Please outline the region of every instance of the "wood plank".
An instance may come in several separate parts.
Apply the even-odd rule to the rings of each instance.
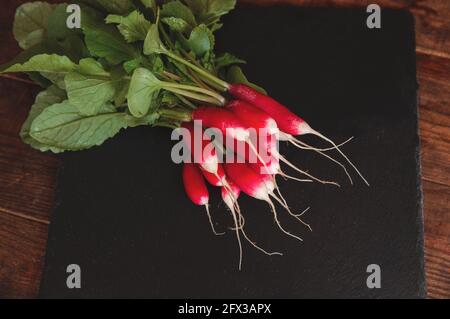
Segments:
[[[450,296],[450,219],[450,187],[431,182],[423,181],[424,196],[425,220],[425,254],[426,272],[428,287],[428,298],[449,298]]]
[[[48,226],[44,224],[13,216],[0,213],[0,298],[32,298],[37,296],[44,262],[45,249],[47,240]]]
[[[57,170],[59,166],[59,160],[55,157],[51,155],[38,152],[33,150],[28,146],[23,144],[18,137],[13,137],[0,134],[0,174],[1,178],[0,189],[0,212],[25,215],[32,219],[41,220],[48,223],[52,209]]]
[[[422,148],[421,150],[423,169],[423,175],[425,180],[432,181],[441,184],[450,186],[450,109],[447,104],[450,99],[450,84],[447,77],[450,73],[450,60],[442,58],[426,56],[419,54],[417,55],[420,102],[420,120]]]
[[[426,236],[425,245],[425,256],[428,291],[428,297],[436,299],[448,299],[450,295],[450,242],[448,234],[444,237],[436,236],[429,234]]]
[[[426,195],[424,199],[425,215],[425,230],[427,234],[431,234],[434,236],[439,236],[444,238],[449,236],[450,232],[450,187],[426,181],[423,181],[423,189]]]

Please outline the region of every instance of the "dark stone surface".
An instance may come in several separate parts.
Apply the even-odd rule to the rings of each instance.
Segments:
[[[423,260],[423,228],[419,157],[414,31],[413,16],[401,11],[383,11],[381,30],[369,30],[366,26],[367,15],[363,10],[241,7],[228,17],[218,39],[219,46],[249,61],[245,69],[249,78],[266,88],[272,96],[280,100],[308,120],[313,127],[340,142],[353,135],[355,140],[344,148],[371,183],[370,189],[355,177],[356,186],[349,184],[340,168],[314,154],[302,152],[283,145],[282,150],[292,161],[317,175],[342,182],[341,190],[317,184],[279,183],[293,209],[298,212],[309,206],[313,208],[305,218],[315,230],[310,233],[280,209],[281,220],[286,227],[304,237],[303,245],[282,235],[275,227],[267,204],[243,197],[241,205],[247,219],[248,231],[263,247],[284,252],[285,257],[267,257],[245,245],[243,271],[237,271],[238,252],[234,234],[218,238],[212,235],[203,210],[192,205],[184,195],[179,168],[170,159],[171,144],[169,130],[145,128],[130,130],[101,147],[85,152],[64,155],[64,167],[60,174],[57,201],[50,232],[45,270],[40,297],[253,298],[299,298],[310,297],[333,298],[416,298],[425,296]],[[78,263],[82,269],[82,290],[69,290],[66,286],[66,266]],[[366,267],[371,264],[381,265],[382,289],[369,290],[366,285]],[[213,197],[212,211],[223,230],[231,225],[231,220],[214,189]],[[308,142],[325,145],[313,137]]]

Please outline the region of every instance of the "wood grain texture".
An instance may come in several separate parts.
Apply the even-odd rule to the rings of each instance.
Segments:
[[[31,298],[36,296],[38,292],[41,275],[41,271],[44,260],[48,225],[26,219],[18,216],[5,214],[0,207],[0,295],[4,298]]]
[[[42,269],[56,177],[59,162],[57,158],[48,154],[41,154],[22,144],[17,135],[39,88],[17,81],[0,78],[0,257],[0,297],[23,298],[33,297],[37,295]],[[448,105],[450,98],[450,84],[448,80],[450,72],[450,2],[438,0],[423,1],[401,0],[380,0],[376,2],[383,7],[403,8],[411,11],[416,16],[418,77],[420,85],[420,107],[425,218],[425,238],[428,291],[430,298],[450,298],[450,115],[450,109]],[[27,0],[7,0],[2,2],[0,13],[0,46],[2,50],[0,64],[12,58],[19,50],[12,36],[11,29],[15,8]],[[266,5],[281,4],[290,4],[308,6],[331,6],[362,7],[374,1],[353,0],[240,0],[240,2]]]

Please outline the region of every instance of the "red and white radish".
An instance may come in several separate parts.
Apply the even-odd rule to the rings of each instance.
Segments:
[[[276,121],[279,128],[282,132],[289,134],[293,136],[307,135],[309,134],[317,136],[333,145],[333,146],[355,170],[365,183],[370,186],[368,182],[358,169],[340,149],[336,143],[322,134],[315,130],[303,119],[292,112],[286,107],[272,98],[263,94],[248,86],[241,84],[234,84],[229,86],[229,92],[236,98],[247,102],[262,110],[271,116]]]
[[[201,121],[202,125],[220,130],[225,137],[230,137],[239,142],[245,142],[260,161],[264,164],[264,159],[260,155],[251,138],[250,133],[246,125],[243,124],[239,117],[229,110],[222,109],[215,107],[201,107],[193,111],[192,118],[196,121]],[[260,112],[259,112],[261,117],[264,115]]]
[[[200,107],[192,112],[192,117],[194,121],[201,121],[203,126],[217,129],[221,131],[224,136],[230,136],[238,141],[247,142],[250,136],[249,132],[245,126],[241,122],[233,113],[227,110],[215,107]]]
[[[283,233],[300,241],[304,240],[284,229],[279,220],[276,208],[270,197],[275,199],[286,208],[282,200],[277,197],[274,193],[276,186],[272,176],[259,174],[246,164],[234,163],[225,163],[225,170],[227,175],[241,190],[243,192],[256,199],[267,202],[270,206],[274,215],[274,218],[277,225]]]
[[[201,127],[197,126],[192,123],[186,123],[182,124],[182,129],[186,129],[189,135],[184,138],[189,140],[186,142],[186,146],[189,150],[195,163],[200,165],[204,170],[212,174],[217,174],[218,172],[219,160],[214,145],[211,141],[207,141],[204,137],[203,131]]]
[[[215,229],[209,209],[209,192],[206,185],[204,178],[199,167],[192,163],[185,163],[183,166],[183,173],[182,171],[183,181],[186,193],[190,200],[196,205],[205,207],[213,233],[216,235],[223,235],[223,233],[218,233]]]
[[[234,100],[226,105],[226,108],[235,114],[241,121],[244,124],[250,129],[261,130],[266,130],[268,135],[273,135],[279,133],[279,129],[276,121],[266,113],[262,111],[254,106],[246,102],[238,100]]]
[[[213,174],[207,171],[202,168],[202,172],[205,178],[209,183],[211,185],[217,187],[224,187],[228,185],[226,178],[225,172],[222,165],[220,163],[217,170],[217,174]]]
[[[248,162],[251,163],[253,168],[260,169],[262,174],[281,175],[286,178],[302,182],[310,182],[310,180],[299,179],[286,174],[282,170],[279,164],[280,160],[286,161],[288,160],[278,155],[278,138],[280,134],[287,135],[279,131],[276,121],[269,115],[265,112],[250,104],[239,100],[236,100],[227,104],[226,108],[233,112],[248,128],[254,128],[257,132],[257,137],[251,137],[253,145],[257,144],[260,149],[256,150],[249,145],[249,149],[246,149],[245,157]],[[352,180],[345,166],[328,155],[318,151],[323,156],[341,166],[349,178],[352,183]],[[295,169],[308,177],[325,184],[331,184],[339,186],[337,183],[325,181],[315,177],[301,170]],[[255,161],[251,156],[255,156],[259,159]],[[286,163],[292,167],[292,163]]]

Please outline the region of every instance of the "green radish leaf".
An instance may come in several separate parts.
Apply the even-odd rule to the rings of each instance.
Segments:
[[[192,28],[196,27],[197,23],[194,15],[190,9],[190,8],[185,5],[181,2],[181,1],[177,0],[176,1],[172,1],[167,3],[168,4],[163,5],[161,12],[161,17],[164,18],[176,18],[180,19],[184,21]]]
[[[16,40],[22,49],[28,49],[40,43],[44,40],[48,28],[48,20],[55,7],[56,6],[43,2],[32,2],[21,5],[16,11],[13,29],[13,33]]]
[[[134,59],[129,61],[128,61],[123,64],[123,67],[125,71],[129,74],[133,73],[134,70],[141,66],[141,60],[139,59]]]
[[[70,14],[71,13],[67,13],[67,4],[58,4],[48,18],[48,29],[47,33],[48,37],[59,40],[63,40],[74,35],[77,35],[81,33],[79,29],[71,29],[67,27],[67,20]]]
[[[48,79],[43,76],[39,73],[35,72],[29,72],[27,74],[30,79],[31,80],[37,84],[44,88],[47,88],[51,86],[52,84],[52,82]]]
[[[185,1],[194,13],[199,23],[211,23],[216,21],[222,16],[226,14],[235,8],[236,4],[236,0],[185,0]]]
[[[129,89],[130,85],[130,81],[126,80],[116,81],[116,93],[114,97],[114,103],[116,107],[122,107],[125,103],[126,102]]]
[[[228,71],[227,76],[227,81],[231,83],[240,84],[244,84],[249,86],[253,88],[261,93],[265,95],[267,95],[267,91],[261,87],[258,86],[248,81],[247,77],[245,75],[240,67],[236,66],[232,66]]]
[[[172,93],[167,91],[165,91],[162,93],[162,97],[161,101],[162,105],[172,108],[180,105],[180,101],[178,97]]]
[[[60,103],[66,99],[65,91],[61,90],[55,86],[50,86],[48,89],[39,93],[31,109],[27,119],[22,126],[20,136],[24,143],[28,144],[35,149],[42,151],[42,152],[51,151],[55,153],[60,153],[62,150],[56,147],[50,146],[39,142],[32,137],[31,138],[30,132],[32,124],[37,117],[48,107],[54,104]]]
[[[211,32],[215,33],[217,31],[221,29],[222,29],[223,25],[222,23],[215,23],[210,27],[211,31]]]
[[[130,82],[129,78],[122,65],[118,65],[111,69],[111,77],[115,84],[115,94],[113,98],[114,103],[116,107],[121,107],[125,106],[125,103],[127,98]]]
[[[79,110],[80,114],[88,116],[98,114],[104,104],[114,99],[116,92],[116,87],[121,80],[112,79],[109,73],[104,70],[101,64],[91,58],[80,60],[80,64],[76,72],[71,72],[65,77],[65,81],[69,102]]]
[[[164,24],[168,25],[171,30],[171,31],[181,33],[183,33],[189,30],[189,24],[184,20],[180,18],[172,17],[165,17],[167,18],[162,18],[161,20]]]
[[[63,90],[66,90],[65,82],[64,81],[66,74],[67,73],[47,73],[43,72],[45,73],[41,73],[41,76],[48,80],[59,88]]]
[[[214,36],[209,28],[205,25],[200,25],[193,30],[188,41],[190,47],[194,53],[198,56],[203,56],[205,53],[213,50],[215,45],[215,40]]]
[[[115,65],[138,57],[140,55],[134,47],[126,42],[115,27],[103,25],[91,25],[90,24],[83,26],[86,44],[88,49],[93,56],[104,58],[109,62]]]
[[[156,1],[154,0],[141,0],[141,2],[146,8],[155,9],[156,7]]]
[[[216,61],[215,53],[212,51],[208,51],[203,57],[201,60],[201,63],[204,68],[210,72],[214,73],[215,71],[215,59]]]
[[[108,13],[116,14],[120,14],[124,15],[128,13],[133,6],[132,4],[132,0],[81,0],[81,1],[98,8],[102,9]]]
[[[86,149],[100,145],[117,134],[121,130],[128,127],[129,116],[125,113],[118,113],[113,106],[108,104],[103,106],[98,114],[91,116],[84,116],[79,114],[78,108],[72,105],[67,100],[57,104],[52,105],[44,109],[42,113],[35,119],[31,127],[30,134],[34,139],[43,144],[65,151],[77,151]]]
[[[37,55],[44,54],[51,54],[64,55],[63,50],[57,42],[53,40],[47,40],[21,52],[12,60],[0,66],[0,72],[4,72],[7,69],[14,65],[19,64],[23,64],[28,61],[33,57]]]
[[[159,55],[155,54],[154,54],[150,56],[149,55],[148,63],[149,61],[149,66],[151,70],[154,74],[161,74],[165,69],[164,63],[162,59]]]
[[[72,34],[60,41],[58,43],[66,56],[68,56],[71,60],[75,62],[79,62],[79,60],[90,56],[90,54],[83,40],[82,35]]]
[[[134,72],[132,77],[128,94],[128,103],[129,109],[132,115],[139,118],[143,117],[150,111],[152,114],[158,107],[158,97],[162,87],[162,82],[157,79],[152,72],[144,68],[137,68]]]
[[[65,83],[70,103],[78,108],[81,115],[94,115],[98,113],[103,105],[113,99],[116,93],[116,82],[110,79],[104,79],[88,76],[75,72],[68,74],[65,78]]]
[[[243,60],[238,58],[235,56],[229,53],[226,53],[221,56],[216,58],[215,62],[216,66],[216,69],[219,70],[225,67],[227,67],[231,65],[240,64],[246,64],[246,61]]]
[[[145,40],[147,34],[152,24],[144,17],[144,15],[137,11],[134,11],[125,17],[117,15],[108,15],[105,21],[109,24],[114,23],[119,25],[117,27],[127,42],[132,42],[141,41]]]
[[[70,72],[74,70],[77,66],[70,59],[65,56],[62,56],[54,54],[50,55],[46,54],[41,54],[33,57],[25,63],[21,64],[16,64],[8,68],[0,73],[12,72],[35,72],[55,74],[65,74]]]
[[[105,70],[102,64],[92,58],[85,58],[87,59],[80,60],[79,64],[77,67],[77,72],[86,75],[109,77],[110,73],[106,71]]]
[[[166,50],[160,38],[158,26],[157,24],[153,24],[150,28],[144,42],[144,53],[145,55],[158,54],[164,53]]]

